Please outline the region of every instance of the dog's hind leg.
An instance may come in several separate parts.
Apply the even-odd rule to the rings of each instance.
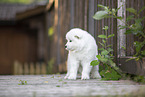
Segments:
[[[100,79],[101,77],[99,73],[99,65],[95,66],[94,65],[91,71],[91,78],[95,78]]]

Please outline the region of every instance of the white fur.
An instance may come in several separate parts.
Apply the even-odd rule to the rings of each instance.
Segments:
[[[75,79],[77,78],[77,74],[79,66],[81,65],[82,67],[82,74],[81,78],[82,80],[85,79],[90,79],[90,72],[92,73],[91,76],[91,77],[96,78],[101,78],[98,71],[99,69],[99,67],[97,66],[92,67],[90,64],[92,62],[90,61],[97,60],[96,56],[98,53],[96,42],[94,38],[87,32],[83,30],[78,28],[75,28],[71,30],[66,34],[66,38],[68,42],[67,42],[65,46],[68,51],[69,51],[67,63],[67,73],[65,77],[65,79]]]

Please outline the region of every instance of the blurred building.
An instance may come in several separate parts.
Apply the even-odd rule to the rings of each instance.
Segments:
[[[47,0],[41,0],[41,2],[35,2],[30,4],[12,3],[0,3],[0,74],[12,74],[13,72],[13,65],[15,61],[18,61],[23,63],[26,62],[44,62],[48,61],[48,27],[47,22],[46,24],[47,18],[46,7],[48,3]]]

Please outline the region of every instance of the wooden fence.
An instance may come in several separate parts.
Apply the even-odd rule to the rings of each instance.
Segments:
[[[55,4],[54,23],[54,34],[52,37],[50,48],[50,57],[55,59],[55,63],[54,65],[56,68],[57,71],[60,64],[64,64],[67,58],[67,52],[64,48],[66,42],[65,37],[65,35],[71,28],[78,27],[88,31],[90,33],[95,37],[97,43],[99,48],[102,46],[98,43],[102,41],[97,36],[97,35],[102,34],[104,34],[104,31],[101,29],[105,26],[109,26],[108,35],[114,33],[115,35],[115,37],[111,39],[109,39],[108,44],[109,45],[113,45],[112,47],[114,50],[113,55],[115,56],[115,60],[117,64],[122,64],[120,59],[122,58],[118,56],[118,51],[117,40],[117,20],[113,18],[110,18],[97,21],[92,18],[96,11],[101,10],[101,8],[97,7],[97,4],[101,4],[107,6],[108,6],[111,8],[117,8],[117,2],[119,0],[55,0]],[[126,38],[126,45],[127,45],[125,53],[126,56],[131,56],[136,53],[135,52],[134,48],[133,43],[135,39],[133,35],[127,35]],[[145,5],[145,0],[126,0],[126,7],[132,7],[138,10],[139,9]],[[145,12],[143,11],[141,16],[145,16]],[[127,17],[130,13],[126,12]],[[143,25],[145,22],[145,21],[143,21]]]
[[[116,36],[117,30],[117,26],[116,28],[117,23],[116,19],[111,18],[107,19],[104,19],[100,21],[97,21],[92,18],[94,14],[97,10],[99,10],[101,9],[97,7],[97,4],[101,4],[109,6],[112,8],[116,8],[117,6],[117,1],[115,0],[55,0],[55,4],[54,23],[54,34],[52,39],[50,42],[51,46],[50,44],[50,57],[56,60],[54,65],[58,71],[57,66],[58,68],[60,64],[64,64],[67,59],[67,52],[64,47],[66,42],[65,35],[71,28],[75,28],[76,27],[81,28],[87,31],[93,35],[96,39],[96,41],[99,47],[101,47],[98,42],[102,40],[100,38],[99,40],[96,36],[105,32],[101,29],[105,26],[109,26],[109,29],[108,34],[110,34],[114,33],[115,35],[115,37],[114,38],[109,40],[108,44],[113,44],[114,51],[115,49],[114,55],[117,56],[117,34]]]
[[[50,61],[47,63],[41,62],[40,64],[39,62],[35,63],[31,62],[32,63],[26,63],[28,62],[23,63],[16,61],[14,62],[13,67],[13,74],[16,75],[39,75],[52,74],[53,73],[52,69],[53,71],[53,65],[52,67],[53,61],[52,59],[51,61]],[[60,64],[59,67],[59,72],[63,72],[66,71],[66,64]]]
[[[110,38],[107,44],[108,45],[113,45],[112,47],[114,50],[113,54],[116,62],[118,64],[122,64],[122,69],[126,71],[132,73],[137,71],[133,69],[134,67],[138,67],[136,64],[128,63],[127,64],[123,63],[125,59],[119,56],[118,53],[118,49],[120,49],[120,47],[118,47],[118,43],[117,24],[117,20],[113,18],[104,19],[97,21],[92,18],[96,11],[101,10],[97,5],[100,4],[107,6],[111,8],[117,8],[117,4],[119,0],[53,0],[55,1],[54,6],[54,12],[48,12],[47,22],[49,23],[51,21],[50,25],[49,26],[53,25],[54,31],[54,33],[50,36],[49,37],[49,48],[48,46],[49,52],[49,60],[53,59],[53,62],[43,63],[23,63],[15,62],[14,67],[14,74],[44,74],[61,72],[65,72],[66,68],[67,52],[64,47],[66,42],[65,36],[68,31],[72,28],[78,27],[83,29],[87,31],[95,37],[97,43],[99,48],[102,46],[98,43],[101,42],[101,39],[97,37],[100,34],[104,34],[104,32],[102,29],[105,25],[109,27],[108,31],[108,35],[114,33],[116,37]],[[126,38],[126,49],[125,54],[127,58],[127,56],[131,56],[136,53],[135,52],[134,48],[133,43],[136,39],[133,35],[127,35]],[[132,7],[138,10],[144,6],[145,4],[145,0],[126,0],[126,8]],[[145,11],[141,12],[141,16],[145,16]],[[130,13],[126,12],[126,16],[130,16]],[[145,19],[143,22],[143,26],[145,26]],[[134,21],[130,21],[131,24]],[[128,68],[128,67],[132,67],[132,68]]]
[[[46,74],[47,72],[47,64],[43,63],[35,63],[37,64],[33,63],[25,63],[23,64],[17,61],[14,62],[13,70],[13,74],[16,75],[33,75]]]

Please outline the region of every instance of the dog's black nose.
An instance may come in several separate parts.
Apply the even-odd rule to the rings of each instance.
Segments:
[[[65,47],[66,48],[67,48],[66,44]]]

